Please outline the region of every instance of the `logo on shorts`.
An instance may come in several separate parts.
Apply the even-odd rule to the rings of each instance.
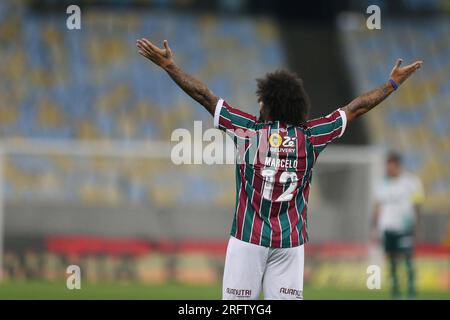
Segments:
[[[233,295],[239,298],[250,298],[252,290],[246,289],[240,289],[230,288],[226,288],[226,293],[232,295]]]
[[[295,296],[296,299],[303,299],[303,291],[301,290],[294,289],[290,288],[286,288],[282,287],[281,289],[280,287],[280,293],[283,294],[288,295]]]

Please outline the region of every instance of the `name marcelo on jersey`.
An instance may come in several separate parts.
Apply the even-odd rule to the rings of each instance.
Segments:
[[[266,157],[265,161],[265,165],[266,167],[285,168],[297,168],[298,161],[295,159],[296,160],[288,159],[283,159],[268,157]]]

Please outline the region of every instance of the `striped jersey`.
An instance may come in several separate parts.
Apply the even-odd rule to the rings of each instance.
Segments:
[[[215,127],[227,132],[233,139],[237,149],[235,177],[236,177],[236,201],[235,212],[230,235],[240,240],[267,247],[278,248],[294,247],[306,243],[308,239],[307,226],[307,207],[313,168],[319,154],[329,143],[343,134],[346,126],[346,117],[345,112],[339,109],[324,117],[307,121],[303,126],[296,126],[278,121],[260,121],[255,117],[230,106],[226,101],[220,99],[215,109],[214,120]]]

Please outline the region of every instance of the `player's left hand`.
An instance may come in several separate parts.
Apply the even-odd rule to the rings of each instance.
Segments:
[[[401,84],[408,78],[416,71],[422,67],[423,61],[421,60],[416,61],[410,64],[403,67],[401,67],[401,65],[403,61],[402,59],[398,59],[391,72],[390,77],[392,79],[399,85]]]
[[[163,41],[164,50],[158,47],[148,40],[144,38],[137,40],[138,53],[150,60],[157,65],[164,69],[165,68],[173,63],[173,57],[172,50],[169,48],[167,39]]]

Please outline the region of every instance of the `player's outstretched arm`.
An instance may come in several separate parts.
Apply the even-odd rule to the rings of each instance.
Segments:
[[[169,75],[177,84],[185,92],[204,107],[210,114],[214,115],[216,105],[219,100],[204,83],[187,74],[174,63],[172,50],[169,48],[167,40],[163,41],[164,49],[162,49],[156,46],[148,40],[143,38],[137,41],[138,53],[151,61],[166,71]]]
[[[401,67],[402,59],[398,59],[391,72],[389,80],[379,87],[363,94],[357,97],[342,109],[346,113],[347,121],[351,121],[356,118],[369,111],[384,100],[418,69],[422,66],[423,62],[420,60],[408,65],[404,67]]]

